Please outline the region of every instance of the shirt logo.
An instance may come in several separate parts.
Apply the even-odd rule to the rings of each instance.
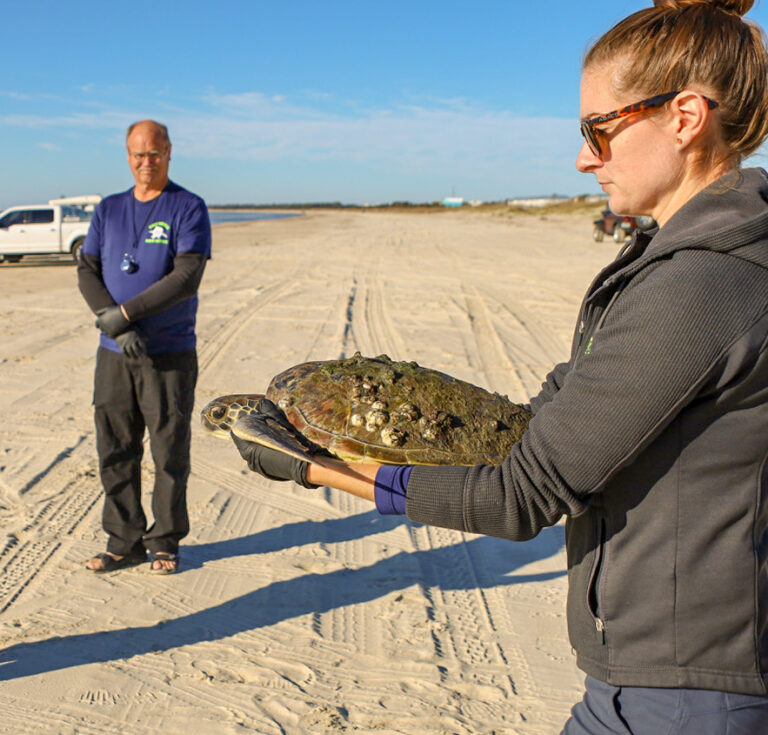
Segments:
[[[170,225],[162,220],[148,225],[148,236],[145,240],[144,243],[168,244],[170,235]]]
[[[591,354],[594,336],[590,337],[590,338],[586,348],[584,352],[585,356]]]

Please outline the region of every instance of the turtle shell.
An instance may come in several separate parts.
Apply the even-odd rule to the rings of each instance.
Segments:
[[[372,460],[379,463],[402,464],[450,464],[454,465],[499,464],[521,438],[532,415],[506,397],[412,362],[395,362],[385,355],[369,359],[356,353],[352,358],[304,363],[290,368],[274,377],[265,395],[281,408],[292,425],[308,439],[338,457],[350,461]]]

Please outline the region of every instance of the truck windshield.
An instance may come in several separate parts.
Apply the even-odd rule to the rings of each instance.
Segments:
[[[20,211],[12,211],[5,215],[4,217],[0,218],[0,228],[7,228],[13,225],[19,224],[23,224],[23,213]]]

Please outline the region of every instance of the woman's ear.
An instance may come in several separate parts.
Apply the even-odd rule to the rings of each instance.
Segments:
[[[708,122],[713,112],[706,97],[694,90],[682,90],[670,103],[670,111],[673,117],[672,121],[676,144],[679,149],[685,148],[692,143],[702,140],[708,129]]]

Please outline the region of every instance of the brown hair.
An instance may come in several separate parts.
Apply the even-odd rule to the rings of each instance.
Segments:
[[[594,43],[585,55],[583,68],[619,61],[618,71],[614,79],[614,93],[634,92],[648,96],[695,87],[719,103],[721,138],[733,158],[740,160],[757,149],[768,134],[768,54],[763,30],[757,24],[740,18],[754,5],[754,0],[654,0],[654,7],[639,11],[622,20]]]

